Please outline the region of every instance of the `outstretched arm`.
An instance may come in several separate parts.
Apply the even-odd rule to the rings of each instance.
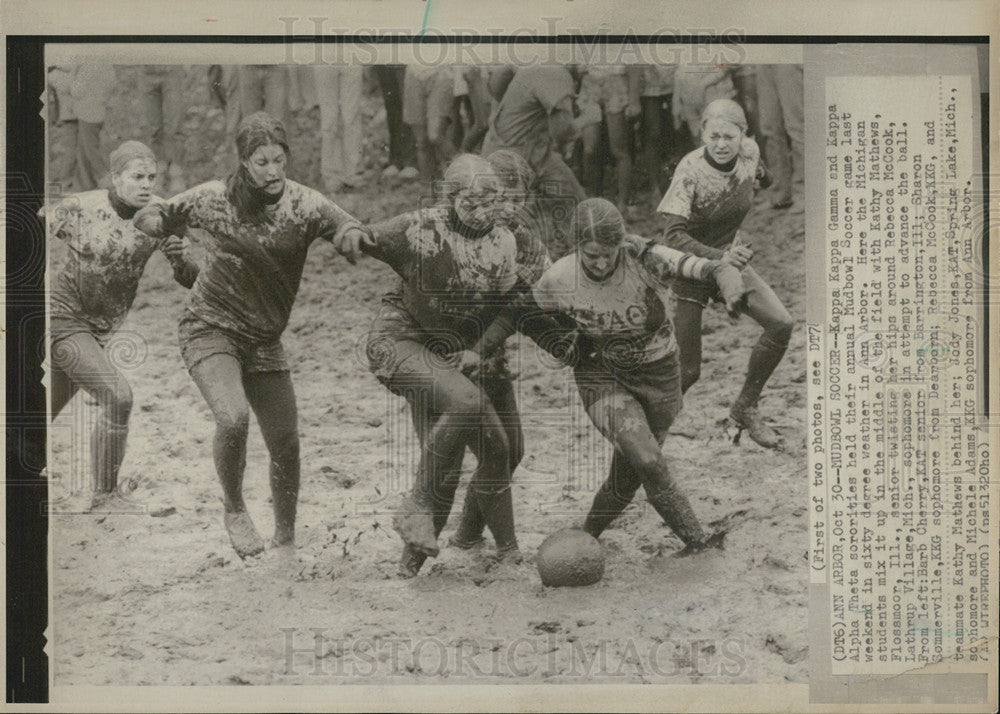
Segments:
[[[387,264],[396,272],[401,275],[405,274],[407,266],[420,258],[411,246],[409,235],[412,231],[420,231],[420,211],[413,211],[388,219],[376,222],[364,227],[370,239],[362,245],[363,252]]]
[[[208,228],[213,219],[218,217],[220,210],[219,203],[225,201],[225,185],[220,181],[212,181],[194,187],[178,194],[167,200],[156,200],[138,211],[133,218],[133,223],[138,229],[155,238],[165,238],[171,235],[183,236],[188,227]]]
[[[680,277],[708,283],[717,288],[725,303],[727,311],[734,316],[738,313],[745,297],[745,289],[740,272],[737,268],[727,262],[707,259],[664,246],[648,242],[640,257],[647,271],[662,283],[673,277]]]
[[[723,257],[724,251],[707,245],[692,237],[688,231],[688,220],[682,216],[670,213],[665,213],[666,223],[663,238],[667,246],[682,252],[709,259],[718,260]]]
[[[63,240],[69,240],[76,236],[78,231],[81,212],[81,205],[78,196],[70,195],[47,207],[43,205],[38,212],[38,217],[46,220],[48,228],[50,234]]]
[[[189,290],[193,285],[199,272],[199,265],[191,259],[185,249],[185,239],[176,235],[170,235],[163,240],[159,247],[172,265],[174,280]]]
[[[510,302],[497,315],[471,350],[484,358],[496,351],[506,340],[516,332],[523,333],[556,358],[566,362],[570,361],[568,345],[573,342],[576,325],[572,320],[563,316],[557,311],[539,305],[531,289],[522,283],[519,283]]]

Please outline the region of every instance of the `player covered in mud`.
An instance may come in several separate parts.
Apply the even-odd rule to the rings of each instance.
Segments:
[[[156,178],[156,159],[152,151],[139,141],[126,141],[110,154],[111,187],[67,196],[46,211],[50,233],[68,242],[69,254],[65,264],[55,280],[51,296],[51,418],[55,418],[81,387],[96,401],[101,410],[91,434],[93,507],[114,508],[133,507],[118,488],[118,475],[124,457],[133,397],[129,383],[109,358],[112,339],[122,325],[134,301],[141,276],[150,257],[157,249],[164,253],[172,265],[176,281],[191,288],[199,267],[186,257],[180,228],[175,229],[174,212],[167,212],[164,231],[157,237],[150,237],[132,225],[134,214],[155,199],[151,191]],[[122,345],[127,351],[138,346]]]
[[[451,511],[465,445],[472,447],[479,461],[469,487],[476,515],[492,530],[500,557],[519,560],[510,489],[511,470],[521,458],[521,434],[514,395],[502,353],[483,363],[470,351],[507,301],[518,280],[516,238],[499,217],[502,206],[501,184],[488,160],[465,153],[456,157],[445,171],[441,202],[367,227],[371,235],[363,250],[389,265],[402,278],[399,288],[387,294],[370,333],[367,348],[371,371],[391,391],[408,399],[422,448],[414,486],[393,524],[405,543],[400,568],[401,576],[415,576],[427,556],[435,557],[439,551],[437,539]]]
[[[261,553],[266,546],[246,510],[242,492],[250,408],[254,411],[270,456],[270,482],[275,520],[272,546],[292,546],[300,477],[296,400],[281,340],[296,296],[309,246],[319,237],[331,241],[353,262],[364,234],[353,217],[317,191],[284,178],[289,149],[283,124],[264,112],[256,112],[240,122],[235,140],[240,166],[226,181],[207,182],[138,212],[135,225],[154,237],[162,235],[174,214],[189,226],[203,229],[211,237],[206,263],[197,279],[178,328],[184,362],[212,412],[216,426],[213,447],[214,462],[223,490],[224,522],[234,549],[243,558]]]
[[[761,163],[757,144],[746,136],[747,122],[742,108],[731,99],[716,99],[705,108],[701,122],[703,146],[685,156],[676,169],[670,186],[657,210],[666,217],[665,245],[699,256],[725,262],[740,269],[748,296],[740,311],[751,317],[765,329],[751,353],[744,384],[730,411],[731,418],[761,446],[774,449],[780,442],[779,436],[758,412],[757,403],[763,388],[786,351],[794,324],[792,317],[772,289],[749,264],[754,254],[750,246],[741,242],[739,227],[752,206],[755,180],[766,189],[771,179]],[[702,312],[710,301],[719,299],[719,293],[710,285],[679,276],[671,284],[677,299],[675,321],[680,352],[682,391],[686,392],[700,377]]]
[[[595,426],[615,447],[608,479],[596,495],[583,527],[596,538],[627,507],[641,484],[649,501],[684,544],[683,554],[691,554],[711,545],[721,545],[722,534],[707,535],[691,506],[671,474],[661,448],[672,421],[681,409],[682,398],[677,347],[668,310],[668,282],[680,276],[719,291],[729,311],[736,312],[745,294],[739,271],[728,263],[701,258],[626,233],[622,214],[610,201],[593,197],[580,203],[575,214],[576,250],[554,263],[534,285],[527,299],[504,310],[485,333],[480,348],[487,355],[517,327],[550,350],[554,343],[535,322],[548,316],[566,334],[574,334],[575,348],[563,352],[566,361],[574,364],[574,376],[582,402]]]
[[[517,282],[507,298],[509,302],[517,301],[521,295],[530,291],[531,287],[552,264],[541,236],[542,228],[537,217],[530,209],[535,173],[528,163],[518,152],[508,149],[500,149],[490,154],[487,159],[498,177],[505,208],[501,219],[514,235],[517,248],[516,261]],[[503,399],[494,399],[494,405],[510,439],[510,462],[512,475],[523,456],[523,434],[509,374],[504,370],[500,376],[492,369],[480,370],[475,363],[466,363],[466,369],[469,374],[479,374],[488,393],[502,395]],[[463,549],[470,549],[482,543],[485,524],[480,513],[474,493],[470,491],[466,495],[458,531],[452,537],[449,543]],[[486,363],[491,365],[504,354],[502,349],[493,351]],[[481,343],[473,347],[473,352],[480,355]]]

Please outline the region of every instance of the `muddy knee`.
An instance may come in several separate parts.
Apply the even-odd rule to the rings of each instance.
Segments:
[[[249,418],[249,408],[245,406],[243,407],[236,407],[220,411],[215,416],[217,436],[230,441],[241,439],[245,440],[248,432]]]
[[[765,340],[775,347],[784,348],[788,345],[794,326],[794,322],[790,316],[786,316],[767,326],[761,340]]]
[[[626,433],[620,435],[616,440],[616,447],[629,465],[639,477],[642,483],[646,483],[651,475],[655,474],[664,467],[662,455],[654,440],[640,436]]]
[[[108,410],[108,415],[115,424],[124,425],[128,423],[133,406],[133,395],[130,387],[126,382],[121,381],[114,391],[114,395],[106,409]]]

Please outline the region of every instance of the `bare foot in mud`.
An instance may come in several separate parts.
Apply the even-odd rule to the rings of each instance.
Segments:
[[[409,512],[397,514],[393,519],[393,527],[406,544],[410,545],[413,549],[431,557],[435,557],[439,554],[439,550],[432,517],[430,513],[419,513],[409,509]],[[411,509],[415,507],[408,503],[404,508]]]
[[[224,523],[234,549],[241,558],[245,558],[258,555],[264,551],[265,544],[255,527],[249,514],[245,511],[224,514]]]

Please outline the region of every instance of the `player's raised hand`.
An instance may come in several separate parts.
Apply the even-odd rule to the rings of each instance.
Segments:
[[[191,210],[191,206],[185,206],[182,204],[168,204],[161,208],[162,229],[163,235],[181,237],[185,235]]]

